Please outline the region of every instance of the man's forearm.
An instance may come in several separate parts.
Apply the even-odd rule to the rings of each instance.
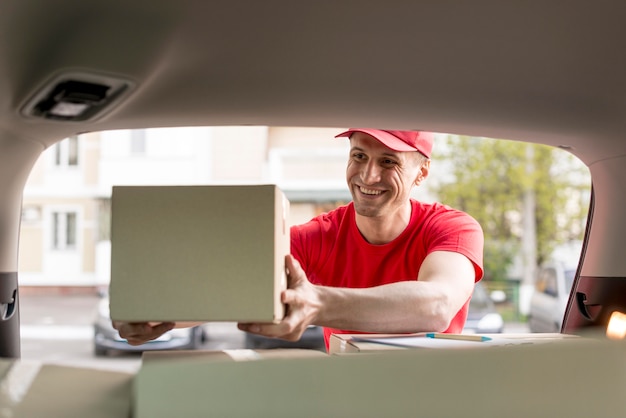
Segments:
[[[437,283],[410,281],[405,281],[371,288],[357,289],[322,287],[317,288],[322,306],[316,320],[316,324],[333,328],[367,332],[390,333],[433,331],[442,331],[446,329],[452,319],[461,307],[448,296],[450,292],[444,285]]]

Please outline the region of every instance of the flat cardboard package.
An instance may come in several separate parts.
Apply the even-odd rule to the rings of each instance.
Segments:
[[[112,193],[110,310],[112,319],[126,321],[201,321],[278,322],[284,315],[284,307],[280,301],[280,293],[287,285],[283,259],[289,252],[289,231],[288,224],[289,202],[279,188],[274,185],[241,185],[237,186],[115,186]]]
[[[366,352],[373,352],[395,350],[403,350],[406,349],[398,346],[378,344],[365,341],[359,341],[359,338],[383,338],[393,336],[396,334],[331,334],[329,342],[329,348],[328,353],[332,355],[339,354]]]
[[[260,361],[208,361],[200,357],[189,358],[185,361],[163,361],[143,363],[136,377],[133,401],[135,418],[185,417],[340,417],[345,418],[390,417],[546,417],[604,417],[623,416],[623,390],[626,385],[626,369],[623,365],[626,348],[625,342],[591,341],[580,339],[564,339],[548,344],[527,344],[508,346],[494,346],[486,349],[430,350],[400,350],[352,355],[265,359]],[[581,369],[582,364],[590,365]]]
[[[418,333],[416,334],[332,334],[329,343],[329,354],[334,355],[358,353],[373,353],[397,350],[424,349],[454,349],[477,348],[489,348],[497,346],[506,346],[549,343],[557,341],[579,339],[580,336],[557,333],[479,334],[460,334],[443,334],[444,339],[436,338],[427,338],[427,334],[443,335],[439,333]],[[485,341],[472,341],[464,338],[473,339],[485,339]]]

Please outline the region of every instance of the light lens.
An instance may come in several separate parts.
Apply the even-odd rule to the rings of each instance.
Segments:
[[[607,326],[606,335],[609,339],[618,340],[624,339],[626,335],[626,314],[617,311],[612,313]]]

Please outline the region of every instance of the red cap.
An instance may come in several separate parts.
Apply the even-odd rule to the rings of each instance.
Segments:
[[[384,145],[389,148],[396,151],[418,151],[430,159],[433,143],[433,133],[421,131],[408,131],[386,130],[351,128],[347,131],[341,133],[335,136],[335,138],[342,137],[349,137],[355,132],[361,132],[369,135],[375,138]]]

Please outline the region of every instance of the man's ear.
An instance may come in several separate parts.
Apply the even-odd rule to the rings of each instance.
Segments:
[[[428,176],[430,171],[430,159],[426,159],[422,164],[415,180],[414,185],[419,186],[423,180],[424,181]]]

